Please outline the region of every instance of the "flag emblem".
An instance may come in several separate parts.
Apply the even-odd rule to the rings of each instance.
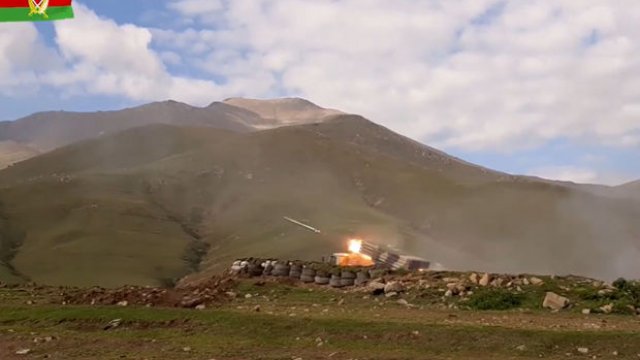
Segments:
[[[30,10],[29,15],[29,16],[33,16],[35,14],[43,16],[45,19],[49,17],[48,16],[46,12],[48,5],[49,0],[40,0],[39,2],[36,0],[28,0]]]
[[[72,0],[0,0],[0,21],[8,22],[23,21],[48,21],[74,18],[74,14],[72,6]]]

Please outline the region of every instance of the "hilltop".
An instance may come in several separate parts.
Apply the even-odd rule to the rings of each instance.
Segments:
[[[248,110],[259,115],[263,120],[262,124],[257,124],[261,128],[271,128],[280,126],[306,124],[319,122],[329,117],[344,114],[343,112],[336,110],[323,108],[307,100],[299,98],[265,99],[267,100],[240,98],[228,98],[223,103]]]
[[[205,107],[197,107],[174,101],[156,102],[122,110],[80,113],[63,111],[38,113],[13,121],[0,122],[0,169],[17,162],[54,149],[80,141],[110,134],[135,127],[156,124],[163,124],[181,126],[203,126],[240,132],[246,132],[281,126],[315,122],[324,117],[343,113],[336,111],[322,108],[308,101],[300,99],[288,99],[264,101],[238,98],[234,98],[221,102],[214,102]]]
[[[256,256],[314,260],[343,249],[346,237],[359,236],[373,242],[391,245],[459,270],[577,274],[603,278],[640,276],[637,266],[640,206],[637,200],[596,194],[587,187],[511,175],[476,166],[399,135],[360,116],[339,114],[320,119],[317,123],[285,126],[259,131],[245,127],[219,126],[228,115],[208,119],[210,126],[149,125],[106,134],[64,146],[0,171],[0,252],[5,269],[0,271],[0,278],[31,280],[42,283],[116,286],[126,283],[144,285],[170,284],[189,273],[213,274],[237,257]],[[284,215],[305,221],[322,230],[320,236],[282,221]]]

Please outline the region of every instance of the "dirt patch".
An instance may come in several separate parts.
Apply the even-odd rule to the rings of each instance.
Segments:
[[[193,308],[203,305],[204,306],[223,303],[231,298],[229,292],[235,287],[236,282],[232,277],[214,277],[200,283],[180,288],[163,288],[128,286],[114,289],[108,289],[97,287],[86,289],[75,289],[66,291],[62,294],[63,304],[88,305],[115,305],[126,306],[130,305]]]

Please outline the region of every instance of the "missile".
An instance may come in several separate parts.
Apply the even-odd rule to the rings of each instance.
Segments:
[[[283,218],[287,221],[302,227],[308,230],[312,231],[316,233],[321,233],[321,231],[320,230],[308,225],[291,218],[284,216]]]

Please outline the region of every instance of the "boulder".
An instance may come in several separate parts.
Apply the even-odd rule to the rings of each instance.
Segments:
[[[473,284],[478,284],[479,280],[478,278],[478,274],[475,273],[471,273],[469,277],[469,281]]]
[[[396,281],[392,281],[384,285],[384,291],[385,293],[389,293],[393,292],[398,293],[402,292],[406,289],[405,288],[400,282]]]
[[[491,279],[491,278],[490,274],[486,273],[485,273],[479,281],[479,285],[482,286],[486,286],[490,283]]]
[[[379,280],[372,280],[374,281],[370,281],[367,285],[367,289],[374,295],[380,295],[384,293],[385,285],[384,283]]]
[[[567,298],[559,295],[552,292],[547,292],[543,302],[543,307],[548,308],[554,310],[560,310],[565,308],[570,305],[570,300]]]
[[[606,314],[610,314],[613,310],[613,304],[608,304],[601,307],[600,308],[601,311]]]
[[[539,286],[545,283],[544,282],[542,279],[535,277],[531,277],[529,281],[530,281],[531,284],[535,286]]]

